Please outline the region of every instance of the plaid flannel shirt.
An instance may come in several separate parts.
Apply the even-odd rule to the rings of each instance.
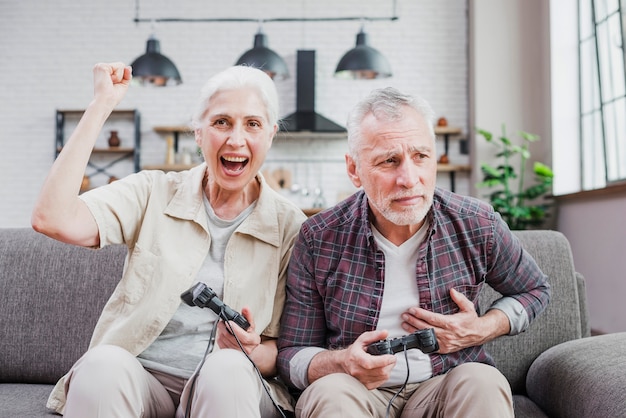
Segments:
[[[377,248],[371,231],[367,198],[362,190],[334,207],[308,219],[303,225],[294,247],[288,271],[287,296],[282,318],[279,340],[278,370],[283,379],[292,384],[290,377],[290,360],[299,350],[309,347],[339,349],[351,345],[362,332],[375,330],[378,321],[384,288],[385,260],[382,251]],[[505,296],[513,297],[524,307],[530,322],[546,308],[550,297],[550,288],[546,277],[497,213],[487,204],[477,199],[462,196],[437,188],[429,215],[430,225],[426,238],[420,246],[415,275],[419,293],[419,307],[448,316],[459,311],[449,294],[451,287],[461,292],[477,306],[479,293],[485,282]],[[481,362],[493,365],[493,360],[481,345],[448,354],[430,354],[433,376],[446,372],[457,365],[467,362]]]

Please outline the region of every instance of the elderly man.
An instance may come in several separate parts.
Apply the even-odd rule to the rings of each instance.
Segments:
[[[288,272],[287,299],[282,319],[278,362],[279,374],[292,386],[303,391],[296,406],[297,417],[513,417],[512,395],[507,380],[495,367],[483,344],[502,335],[521,333],[547,306],[551,292],[545,276],[492,207],[474,198],[461,196],[436,187],[437,160],[433,125],[434,113],[427,102],[390,88],[375,90],[354,109],[348,120],[347,172],[354,185],[362,189],[344,201],[304,222],[295,245]],[[400,339],[400,352],[373,356],[367,348],[378,341],[433,331],[438,344],[410,348]],[[476,311],[478,296],[485,283],[504,295],[482,314]]]

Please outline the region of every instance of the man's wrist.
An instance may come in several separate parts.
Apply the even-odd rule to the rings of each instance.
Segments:
[[[327,350],[320,352],[314,356],[311,360],[308,371],[308,377],[309,383],[313,383],[316,380],[329,374],[336,373],[344,373],[346,372],[343,359],[346,351],[345,349],[341,350]]]
[[[484,329],[482,345],[483,344],[503,335],[509,334],[511,328],[509,318],[502,310],[495,308],[488,311],[481,318],[486,321],[483,325],[483,331]]]

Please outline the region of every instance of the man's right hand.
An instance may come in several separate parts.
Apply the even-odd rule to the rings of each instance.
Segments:
[[[366,350],[368,345],[383,339],[387,338],[388,332],[384,330],[380,331],[371,331],[363,333],[352,345],[342,350],[331,350],[322,352],[314,356],[309,367],[309,381],[310,383],[326,375],[334,373],[345,373],[350,375],[357,379],[369,390],[375,389],[388,380],[391,371],[396,363],[396,357],[390,354],[377,356],[370,355]]]

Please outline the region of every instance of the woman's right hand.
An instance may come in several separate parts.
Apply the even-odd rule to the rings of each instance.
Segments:
[[[94,100],[98,101],[102,100],[112,109],[116,107],[122,99],[126,93],[130,84],[132,77],[132,68],[120,62],[112,63],[99,63],[95,65],[93,69],[94,87]]]
[[[72,244],[86,246],[98,246],[100,241],[98,226],[86,204],[79,198],[80,188],[92,150],[106,120],[125,95],[132,79],[132,68],[120,62],[96,64],[93,69],[94,87],[94,96],[79,122],[53,164],[34,207],[31,222],[34,229],[58,240]]]

